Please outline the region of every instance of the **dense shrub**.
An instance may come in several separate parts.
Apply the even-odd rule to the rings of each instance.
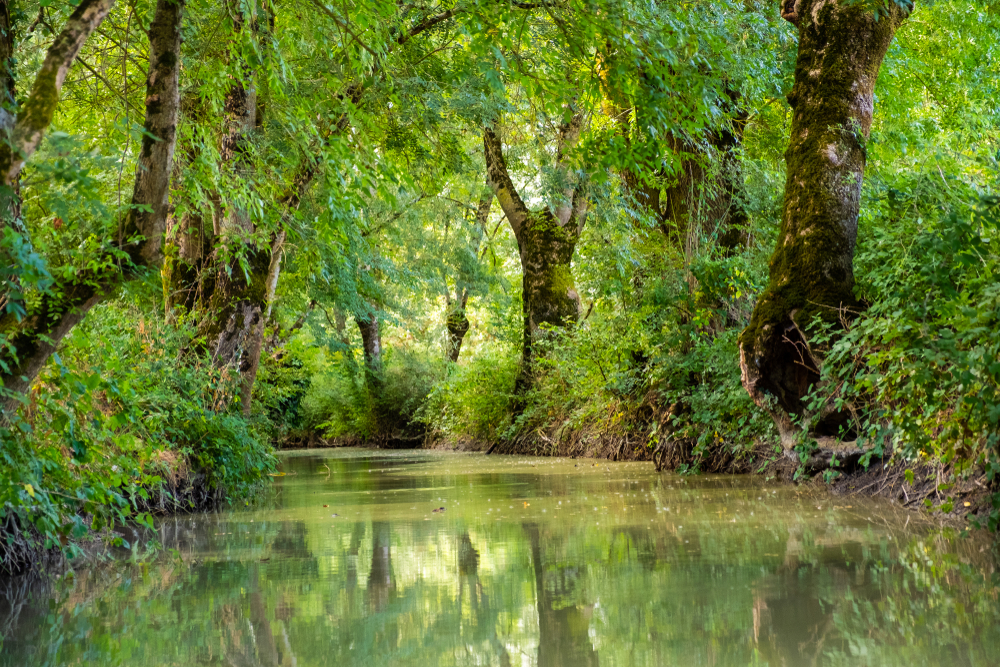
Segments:
[[[931,219],[879,227],[861,250],[859,260],[869,267],[862,289],[872,301],[866,312],[851,322],[846,333],[834,342],[823,366],[824,390],[816,393],[815,403],[832,399],[853,412],[855,429],[875,453],[891,452],[909,462],[937,462],[964,476],[985,468],[991,481],[998,471],[997,449],[1000,438],[1000,222],[997,199],[988,199],[976,208],[963,207]]]
[[[377,440],[419,438],[423,431],[417,415],[435,385],[445,373],[446,363],[438,349],[419,347],[387,346],[379,369],[366,369],[349,348],[339,347],[313,362],[313,373],[309,388],[302,401],[303,418],[330,438],[352,437]]]
[[[240,415],[237,383],[227,372],[220,372],[195,353],[185,350],[191,331],[163,323],[162,317],[124,305],[137,299],[124,298],[96,307],[83,325],[75,329],[36,384],[26,404],[0,430],[0,514],[8,547],[36,549],[64,545],[73,553],[74,543],[91,529],[103,529],[132,519],[149,525],[151,503],[179,509],[180,492],[193,483],[205,487],[188,498],[240,498],[252,492],[273,468],[274,462],[264,431]]]

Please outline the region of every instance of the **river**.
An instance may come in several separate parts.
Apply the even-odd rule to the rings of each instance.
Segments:
[[[144,557],[91,564],[55,581],[28,578],[6,581],[0,595],[1,666],[125,665],[130,666],[204,665],[307,667],[480,665],[557,667],[685,665],[994,665],[1000,661],[1000,606],[993,544],[982,537],[966,538],[893,506],[747,477],[657,475],[650,464],[429,452],[337,449],[282,453],[281,473],[262,499],[246,507],[164,519],[159,525],[163,548]]]

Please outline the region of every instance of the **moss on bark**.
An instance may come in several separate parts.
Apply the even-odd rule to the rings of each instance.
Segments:
[[[897,5],[877,20],[863,3],[823,0],[789,0],[783,6],[783,15],[799,27],[799,43],[794,86],[788,98],[794,113],[786,155],[786,180],[781,227],[769,268],[769,282],[755,308],[751,321],[740,337],[741,367],[744,385],[755,401],[772,413],[786,447],[794,443],[793,417],[806,417],[803,398],[818,379],[822,353],[811,341],[816,319],[838,327],[860,308],[854,294],[853,258],[856,240],[861,188],[874,103],[873,91],[879,68],[895,32],[905,16]],[[821,429],[834,426],[839,417],[830,413],[831,424],[815,426]]]

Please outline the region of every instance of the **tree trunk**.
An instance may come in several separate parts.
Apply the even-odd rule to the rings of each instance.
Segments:
[[[0,0],[0,142],[10,141],[16,118],[17,105],[16,100],[15,40],[14,25],[11,21],[9,0]],[[24,298],[21,281],[21,275],[24,269],[21,259],[22,253],[3,244],[0,259],[4,267],[0,289],[0,312],[14,307],[24,313]],[[18,174],[8,188],[0,188],[0,232],[10,227],[19,235],[25,244],[30,243],[30,238],[21,216],[22,201],[20,191],[20,180]]]
[[[268,298],[268,278],[272,262],[270,248],[260,248],[250,240],[255,227],[237,196],[230,201],[220,202],[213,219],[213,236],[220,240],[208,262],[212,265],[204,270],[209,274],[202,277],[202,299],[207,305],[198,333],[205,341],[214,364],[220,368],[231,366],[239,370],[241,376],[258,366],[251,358],[251,350],[258,338],[256,334],[263,327]],[[242,76],[232,79],[224,101],[223,134],[220,143],[221,171],[229,171],[235,181],[244,181],[252,168],[249,155],[251,135],[256,125],[256,91],[253,81],[253,73],[242,61],[238,69]],[[257,24],[253,16],[247,17],[242,10],[242,3],[230,1],[230,15],[233,21],[233,41],[237,42],[245,29],[253,30]],[[248,393],[241,380],[241,396]],[[250,408],[248,404],[243,406],[244,412]]]
[[[484,128],[484,146],[487,168],[487,180],[502,208],[518,242],[522,271],[522,292],[524,327],[521,370],[514,390],[522,392],[532,385],[533,346],[545,335],[546,327],[566,328],[579,320],[581,302],[573,280],[571,263],[574,251],[585,221],[587,204],[583,186],[579,182],[571,184],[563,194],[564,199],[553,213],[548,209],[536,212],[528,209],[511,181],[503,155],[501,142],[494,125]],[[557,162],[565,171],[565,151],[577,143],[582,126],[579,115],[559,128]]]
[[[533,346],[546,334],[546,327],[565,328],[575,324],[580,317],[581,303],[572,275],[572,260],[580,230],[577,226],[561,226],[549,210],[531,214],[524,222],[517,236],[523,274],[522,291],[524,330],[521,386],[526,387],[531,385],[531,366],[534,355]]]
[[[769,282],[754,310],[750,325],[742,332],[739,343],[743,385],[756,403],[771,413],[786,449],[795,445],[795,419],[816,420],[812,427],[818,436],[835,436],[846,417],[828,408],[807,416],[803,399],[819,378],[821,351],[810,341],[816,318],[837,328],[859,308],[854,292],[853,262],[866,149],[873,113],[873,92],[880,65],[893,37],[906,14],[892,1],[876,20],[866,3],[849,3],[844,0],[784,0],[781,15],[799,28],[799,43],[794,86],[788,100],[793,109],[789,148],[786,152],[786,182],[782,220],[777,245],[770,261]]]
[[[746,244],[743,229],[747,222],[747,216],[739,200],[743,186],[740,166],[736,153],[741,142],[747,114],[737,109],[738,93],[728,90],[733,112],[732,126],[710,131],[707,140],[712,149],[707,151],[691,143],[675,138],[669,139],[674,152],[682,156],[679,171],[668,179],[668,185],[662,189],[659,182],[645,182],[633,167],[621,169],[622,188],[637,204],[654,215],[663,234],[682,245],[688,258],[697,248],[697,235],[707,230],[725,249],[733,250]],[[632,110],[608,104],[604,112],[613,118],[628,148],[631,142],[630,131]],[[719,164],[718,174],[712,174],[705,169],[705,162],[713,160]],[[657,176],[657,181],[666,177],[662,169]]]
[[[265,282],[265,306],[263,316],[251,333],[251,338],[248,348],[245,371],[241,367],[241,399],[244,416],[250,416],[252,390],[259,369],[260,359],[264,341],[266,323],[270,321],[277,284],[280,273],[281,259],[286,233],[282,230],[276,236],[272,243],[271,258]]]
[[[156,138],[145,135],[140,153],[131,206],[123,218],[120,249],[128,255],[131,264],[122,269],[108,268],[98,271],[86,270],[42,295],[37,304],[21,322],[9,312],[0,317],[0,329],[8,338],[9,349],[0,358],[5,367],[0,377],[6,390],[19,393],[25,392],[63,338],[107,292],[136,273],[137,268],[158,260],[159,235],[164,228],[179,106],[180,27],[184,2],[180,0],[158,0],[154,20],[149,29],[150,65],[147,81],[145,129]],[[22,114],[14,127],[15,153],[6,145],[0,149],[0,168],[8,186],[17,175],[14,166],[23,163],[34,151],[53,115],[60,87],[66,72],[87,37],[107,14],[112,3],[84,0],[77,9],[51,47]],[[10,411],[18,402],[16,396],[8,396],[4,407]],[[37,94],[51,101],[51,108],[45,113],[46,104],[35,99]]]
[[[456,295],[452,300],[449,288],[445,286],[446,302],[447,352],[448,359],[452,362],[457,362],[460,356],[461,348],[470,326],[466,311],[471,288],[463,279],[457,279],[456,284]],[[476,209],[474,243],[471,249],[474,256],[478,257],[479,247],[485,234],[493,199],[492,195],[488,197],[481,197]]]
[[[382,347],[380,324],[377,313],[373,309],[369,309],[369,313],[355,317],[362,339],[366,382],[371,392],[377,399],[381,393],[383,382]]]
[[[162,272],[163,280],[165,313],[168,320],[172,322],[176,312],[181,308],[186,312],[193,312],[201,301],[202,296],[211,294],[211,285],[208,290],[201,288],[201,279],[210,275],[206,270],[208,260],[212,255],[215,237],[212,225],[206,222],[205,217],[196,211],[187,211],[179,219],[169,218],[166,233],[166,249]]]
[[[458,299],[450,304],[446,318],[446,324],[448,339],[448,359],[454,363],[458,361],[465,336],[470,328],[470,324],[465,311],[468,299],[468,292],[463,292]]]
[[[5,142],[10,140],[16,122],[16,72],[14,67],[15,45],[14,27],[10,15],[10,0],[0,0],[0,140]],[[21,200],[19,190],[19,178],[15,177],[9,185],[10,191],[0,193],[0,213],[4,226],[11,225],[20,226],[21,208]]]

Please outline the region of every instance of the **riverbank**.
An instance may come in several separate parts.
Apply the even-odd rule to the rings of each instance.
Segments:
[[[31,515],[30,508],[19,511],[8,510],[0,521],[0,575],[22,575],[30,571],[61,571],[74,559],[91,557],[107,552],[108,547],[131,548],[139,535],[152,536],[154,517],[189,514],[218,508],[230,499],[224,487],[214,484],[209,470],[197,469],[191,459],[175,452],[166,452],[148,472],[143,484],[121,485],[104,489],[110,496],[109,507],[81,509],[71,514],[68,505],[58,517],[63,523],[73,523],[72,529],[55,538],[44,522],[45,516]],[[60,495],[59,491],[48,490],[50,494]]]

